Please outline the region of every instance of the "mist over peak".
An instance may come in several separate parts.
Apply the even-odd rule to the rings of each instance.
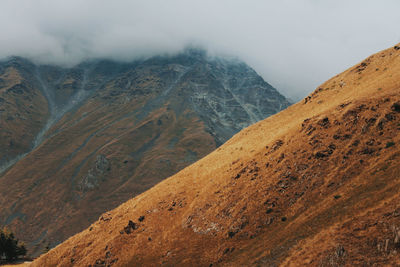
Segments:
[[[237,56],[247,63],[285,94],[296,99],[310,92],[323,81],[335,73],[343,70],[374,51],[384,48],[400,41],[400,37],[396,27],[400,22],[400,18],[397,13],[400,7],[400,2],[392,0],[380,1],[326,1],[322,3],[313,0],[259,1],[186,1],[180,0],[162,1],[158,0],[142,1],[76,1],[58,1],[40,0],[35,2],[26,0],[16,1],[6,0],[1,2],[0,17],[0,59],[14,55],[29,58],[36,63],[72,66],[89,59],[104,58],[125,62],[157,55],[176,54],[182,51],[189,45],[203,47],[210,55],[220,54]],[[384,19],[378,14],[385,14]]]

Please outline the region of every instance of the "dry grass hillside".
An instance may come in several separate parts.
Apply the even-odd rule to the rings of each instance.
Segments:
[[[26,267],[30,266],[31,263],[29,262],[23,262],[25,263],[20,263],[10,264],[2,265],[2,267]]]
[[[31,266],[179,266],[241,266],[245,265],[266,266],[281,266],[391,265],[400,264],[400,157],[400,47],[396,46],[376,54],[326,82],[306,99],[267,119],[243,130],[214,152],[142,194],[103,215],[86,230],[70,238],[35,261]]]

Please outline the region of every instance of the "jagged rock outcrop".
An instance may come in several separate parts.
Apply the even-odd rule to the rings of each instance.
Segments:
[[[84,192],[91,190],[92,190],[98,187],[100,182],[104,181],[106,174],[106,173],[110,171],[111,167],[110,163],[104,155],[98,155],[95,162],[95,166],[88,170],[88,172],[86,176],[79,182],[78,189],[79,191]]]

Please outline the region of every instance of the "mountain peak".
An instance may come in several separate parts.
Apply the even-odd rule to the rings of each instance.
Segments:
[[[183,54],[185,54],[191,56],[200,58],[204,58],[206,57],[208,53],[206,49],[201,47],[191,46],[189,46],[185,48]]]

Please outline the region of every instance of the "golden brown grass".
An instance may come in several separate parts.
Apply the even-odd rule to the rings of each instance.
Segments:
[[[8,264],[4,265],[0,265],[0,266],[5,267],[26,267],[31,265],[31,262],[24,262],[24,263]]]

